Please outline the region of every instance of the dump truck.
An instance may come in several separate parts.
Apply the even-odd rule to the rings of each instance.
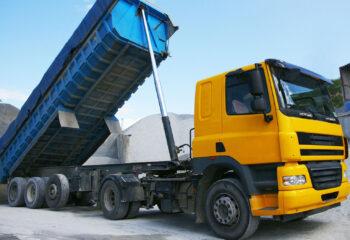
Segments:
[[[47,206],[54,209],[62,208],[71,200],[78,204],[88,204],[92,199],[108,219],[116,220],[136,217],[141,207],[149,209],[157,205],[163,213],[194,213],[196,223],[206,222],[218,236],[227,239],[242,239],[251,236],[258,227],[261,216],[273,216],[275,220],[286,221],[300,219],[338,206],[347,198],[350,189],[344,161],[348,156],[348,141],[344,136],[326,87],[333,83],[320,75],[301,67],[280,60],[270,59],[230,71],[199,81],[196,86],[194,113],[194,128],[189,133],[189,142],[176,147],[156,67],[168,56],[168,41],[178,28],[173,24],[168,15],[145,2],[138,0],[98,0],[61,51],[21,109],[20,113],[0,140],[0,182],[8,184],[8,203],[12,207],[26,206],[33,209]],[[83,166],[85,162],[112,132],[121,132],[114,115],[152,72],[159,103],[170,158],[155,162],[142,162]],[[192,151],[187,160],[178,160],[179,150],[186,147]]]

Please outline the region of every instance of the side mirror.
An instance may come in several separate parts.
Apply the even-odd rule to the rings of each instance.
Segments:
[[[261,70],[257,68],[246,72],[246,73],[248,77],[248,81],[250,92],[253,96],[259,96],[263,95],[264,91],[263,84],[263,78]]]
[[[256,112],[261,113],[265,113],[265,112],[267,108],[265,100],[263,97],[257,97],[252,100],[251,105],[252,110],[254,110]]]

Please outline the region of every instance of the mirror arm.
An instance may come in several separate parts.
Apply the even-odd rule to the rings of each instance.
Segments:
[[[273,120],[273,116],[271,115],[267,115],[265,111],[263,114],[264,114],[264,118],[265,122],[269,123],[270,122]]]

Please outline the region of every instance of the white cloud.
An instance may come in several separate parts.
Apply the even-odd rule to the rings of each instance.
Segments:
[[[5,102],[12,101],[24,102],[28,98],[29,94],[24,93],[20,91],[6,89],[0,88],[0,99]]]
[[[90,10],[92,8],[93,4],[88,4],[85,6],[86,10]]]
[[[95,2],[95,0],[84,0],[84,1],[86,5],[85,6],[86,11],[87,10],[91,9],[91,8]]]
[[[87,12],[91,9],[95,2],[95,0],[83,0],[81,4],[80,2],[80,4],[75,6],[75,8],[78,10],[76,11],[83,12]]]

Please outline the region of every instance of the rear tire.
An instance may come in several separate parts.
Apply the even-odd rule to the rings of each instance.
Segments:
[[[24,194],[24,199],[27,207],[33,209],[40,208],[43,206],[45,199],[45,182],[43,178],[38,177],[34,177],[29,179],[26,185],[25,191]]]
[[[130,202],[129,205],[128,211],[126,217],[124,218],[129,219],[135,218],[138,215],[141,204],[141,202],[137,201],[139,202]]]
[[[69,197],[70,190],[69,187],[69,183],[67,177],[62,174],[56,174],[51,176],[48,180],[46,184],[45,199],[47,204],[50,208],[57,209],[63,207],[67,204]]]
[[[249,200],[242,189],[240,182],[235,179],[228,178],[226,179],[220,180],[211,185],[208,191],[206,201],[206,218],[208,223],[215,233],[219,236],[226,239],[242,239],[247,238],[253,234],[256,230],[258,228],[260,217],[253,217],[250,210]]]
[[[129,207],[129,203],[125,202],[121,202],[121,194],[119,189],[117,185],[114,181],[110,180],[107,180],[103,185],[100,194],[100,201],[102,210],[105,217],[112,220],[116,220],[125,218],[127,214]]]
[[[11,207],[18,207],[23,206],[25,205],[24,198],[24,193],[26,185],[26,179],[24,178],[18,177],[14,177],[10,182],[8,186],[8,202]]]

